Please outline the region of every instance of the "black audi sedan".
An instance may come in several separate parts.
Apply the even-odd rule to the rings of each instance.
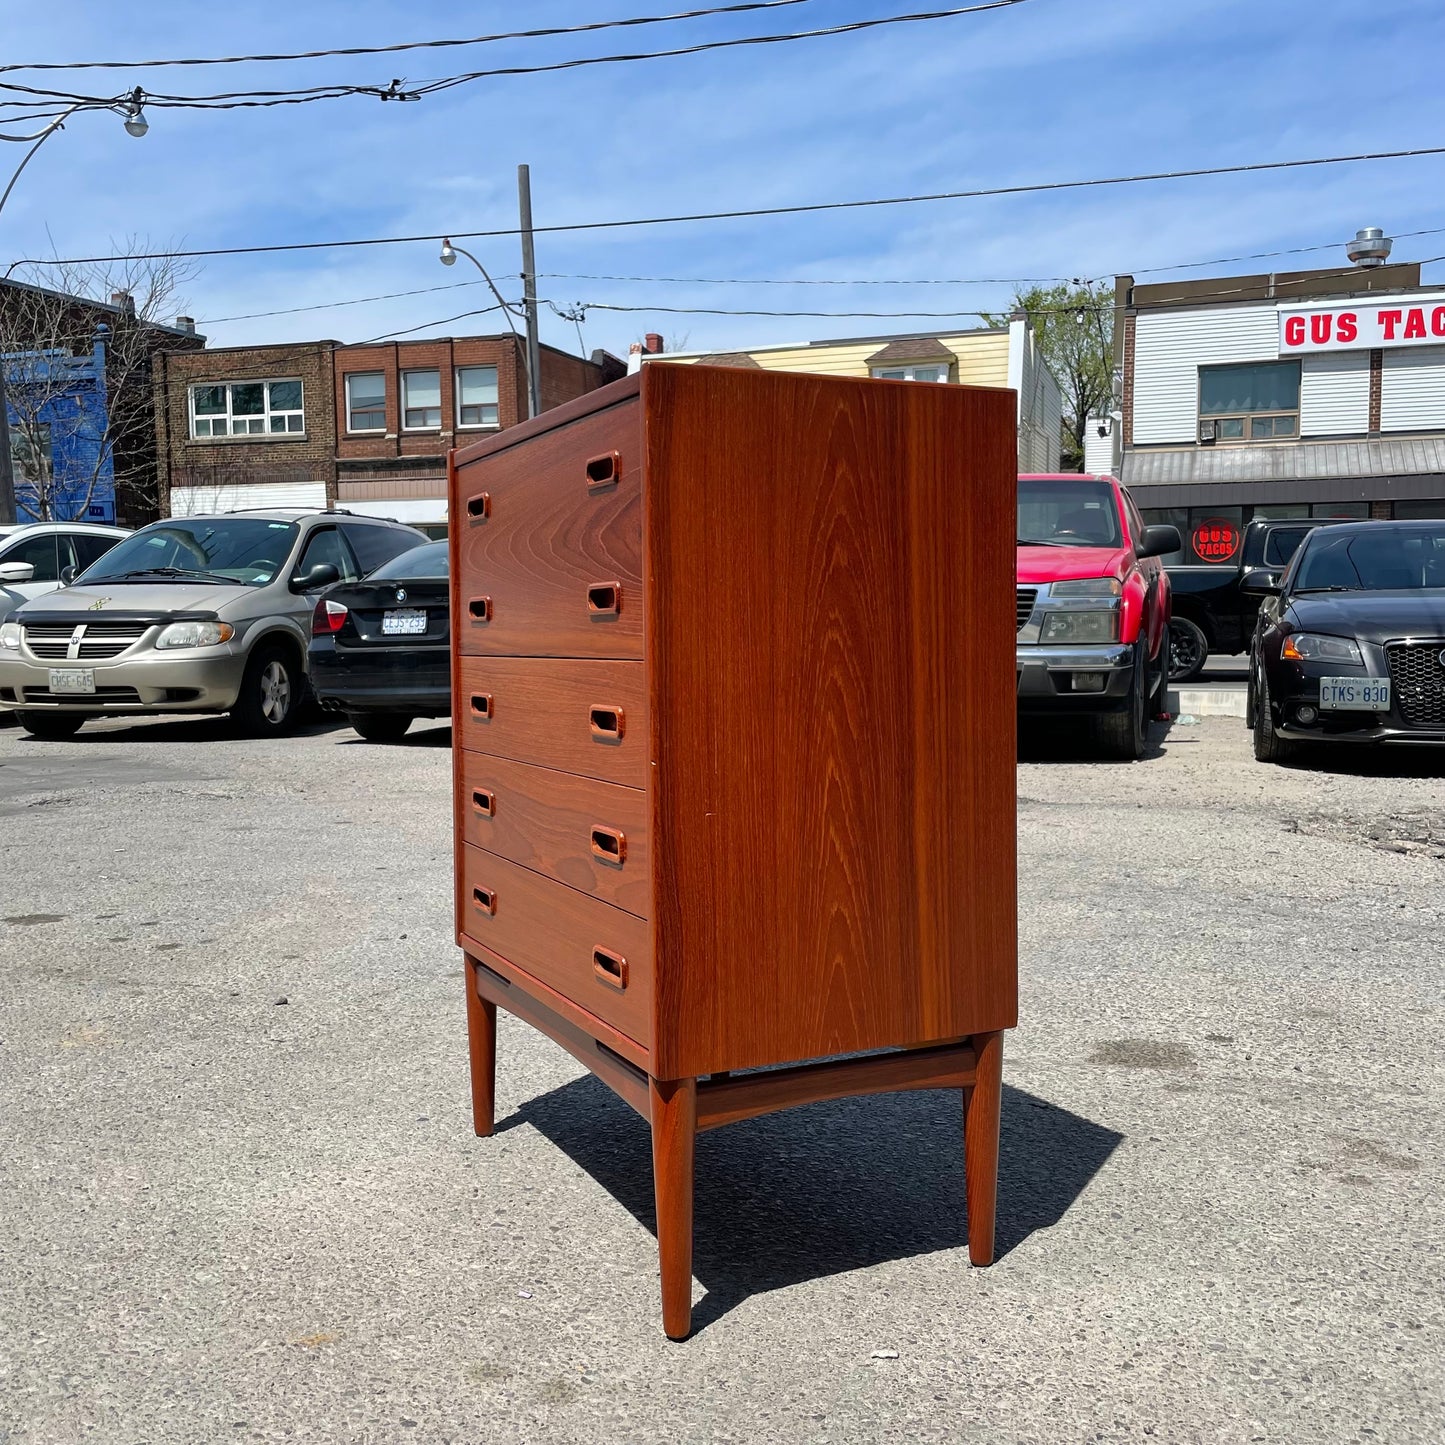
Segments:
[[[415,718],[450,715],[448,572],[447,543],[420,545],[381,565],[359,581],[334,585],[321,596],[313,613],[308,662],[311,683],[323,709],[345,713],[351,726],[364,738],[375,741],[399,740]]]
[[[1363,522],[1318,527],[1305,540],[1282,576],[1258,569],[1247,574],[1243,586],[1264,598],[1251,646],[1247,710],[1257,759],[1281,762],[1307,743],[1445,743],[1445,520],[1410,522]]]

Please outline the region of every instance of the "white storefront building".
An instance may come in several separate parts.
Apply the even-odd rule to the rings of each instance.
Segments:
[[[1119,403],[1115,414],[1091,424],[1089,469],[1116,471],[1131,489],[1149,521],[1174,523],[1185,538],[1184,562],[1234,561],[1229,542],[1253,516],[1372,517],[1445,517],[1445,288],[1420,286],[1420,266],[1398,264],[1136,286],[1128,275],[1117,278],[1116,351]]]

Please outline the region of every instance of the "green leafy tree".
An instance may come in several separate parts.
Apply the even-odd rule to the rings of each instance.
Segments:
[[[1042,354],[1058,381],[1063,395],[1062,458],[1064,470],[1083,470],[1085,426],[1090,416],[1102,413],[1110,404],[1113,363],[1113,287],[1095,284],[1062,282],[1051,286],[1035,286],[1016,292],[1011,310],[1028,314]],[[1008,314],[985,317],[991,325],[1007,324]]]

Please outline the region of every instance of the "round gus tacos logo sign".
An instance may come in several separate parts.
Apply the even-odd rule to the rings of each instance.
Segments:
[[[1213,518],[1200,522],[1194,529],[1191,536],[1191,545],[1195,555],[1205,562],[1211,563],[1226,562],[1233,558],[1240,545],[1241,535],[1239,528],[1227,519]]]

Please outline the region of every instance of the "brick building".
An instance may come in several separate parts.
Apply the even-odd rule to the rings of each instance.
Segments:
[[[220,349],[162,357],[156,376],[159,447],[171,514],[267,505],[340,506],[352,511],[408,521],[440,536],[446,528],[446,456],[449,449],[523,420],[528,406],[525,361],[516,338],[508,334],[347,345],[334,341]],[[560,404],[626,374],[623,362],[602,351],[585,360],[544,345],[540,350],[543,409]]]

